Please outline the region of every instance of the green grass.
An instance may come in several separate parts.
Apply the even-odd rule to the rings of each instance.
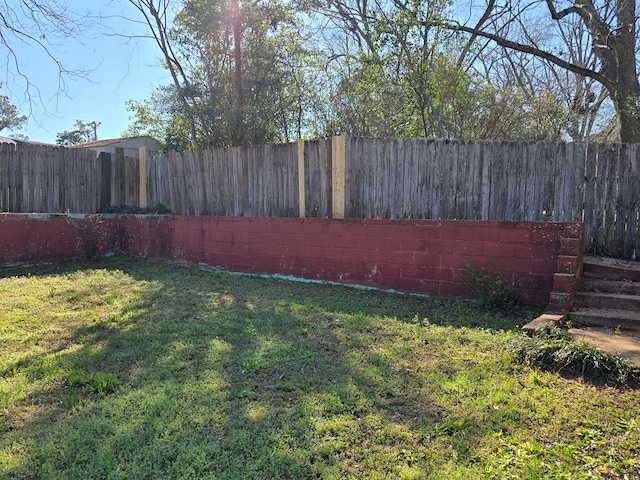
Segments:
[[[511,348],[521,325],[536,314],[522,310],[515,319],[484,311],[477,303],[442,297],[423,298],[209,272],[125,258],[0,272],[0,479],[196,479],[481,478],[637,478],[640,474],[640,399],[638,392],[596,385],[519,365]]]

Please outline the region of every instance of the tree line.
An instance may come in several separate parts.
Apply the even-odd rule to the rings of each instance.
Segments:
[[[296,138],[340,135],[475,139],[604,141],[640,142],[640,86],[637,73],[638,38],[635,0],[485,0],[478,2],[459,0],[120,0],[134,6],[137,17],[126,20],[144,23],[146,34],[154,43],[172,82],[158,86],[148,98],[127,101],[131,121],[125,135],[150,135],[163,142],[166,148],[178,150],[285,142]]]

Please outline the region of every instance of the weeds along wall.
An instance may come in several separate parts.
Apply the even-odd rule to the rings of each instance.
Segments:
[[[130,255],[206,266],[223,270],[259,274],[272,274],[397,290],[404,292],[468,296],[469,292],[463,280],[465,266],[486,267],[507,277],[520,276],[523,299],[531,305],[549,305],[552,311],[563,311],[570,307],[582,264],[583,225],[578,223],[471,221],[389,220],[186,216],[1,214],[0,219],[0,265],[4,267],[81,257],[91,258],[106,255]]]

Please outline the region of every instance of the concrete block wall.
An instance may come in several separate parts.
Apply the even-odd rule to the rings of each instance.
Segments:
[[[2,214],[0,218],[0,265],[60,260],[77,256],[112,253],[204,265],[231,271],[261,274],[276,274],[397,290],[405,292],[468,296],[469,292],[462,279],[466,264],[498,271],[508,277],[515,275],[523,277],[522,294],[525,302],[534,305],[548,305],[556,301],[550,296],[565,293],[572,297],[577,282],[563,276],[581,268],[582,224],[573,223],[476,221],[330,219],[263,217],[44,215],[20,215]]]

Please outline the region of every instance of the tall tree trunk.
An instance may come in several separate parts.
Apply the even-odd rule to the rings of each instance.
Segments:
[[[623,143],[640,143],[640,114],[638,102],[640,101],[640,88],[638,84],[637,77],[633,79],[622,79],[618,85],[618,90],[616,93],[615,103],[620,125],[620,138]]]
[[[617,0],[615,7],[618,26],[616,36],[608,43],[616,62],[615,69],[615,83],[618,91],[612,93],[620,123],[620,134],[622,142],[631,143],[640,143],[640,89],[636,69],[635,45],[636,41],[635,16],[635,0]]]
[[[242,21],[239,0],[234,0],[233,7],[233,25],[234,47],[235,78],[234,82],[235,104],[235,108],[233,136],[232,141],[234,146],[241,146],[245,144],[244,131],[244,108],[242,62],[241,42],[242,30]]]

